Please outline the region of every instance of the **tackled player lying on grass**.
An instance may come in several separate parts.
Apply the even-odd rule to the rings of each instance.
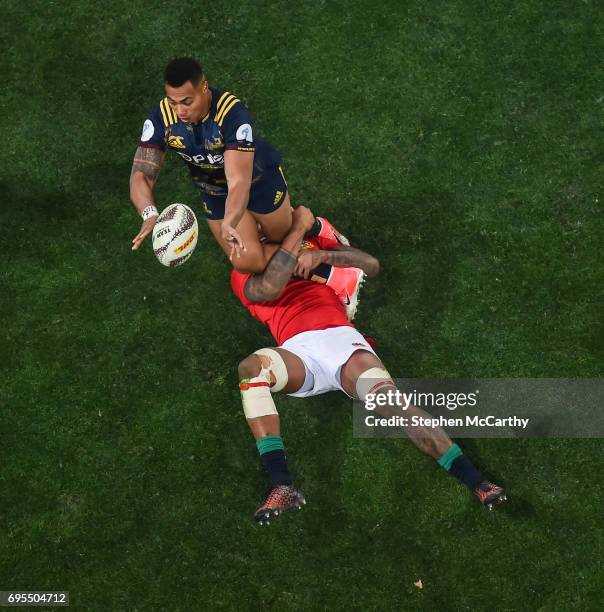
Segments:
[[[333,266],[361,268],[369,278],[379,273],[379,261],[372,256],[326,236],[312,239],[314,249],[300,252],[306,232],[316,220],[305,206],[295,209],[292,228],[262,274],[254,275],[231,271],[231,288],[250,313],[268,327],[279,347],[261,349],[248,356],[239,365],[240,387],[244,411],[271,486],[267,498],[254,515],[259,523],[266,523],[286,510],[302,506],[305,502],[303,494],[294,484],[288,469],[280,428],[280,420],[271,393],[282,392],[294,397],[306,397],[340,389],[351,397],[364,400],[368,394],[378,395],[396,391],[395,384],[374,350],[348,319],[341,303],[328,287],[300,278],[292,278],[293,272],[303,273],[319,262],[328,263]],[[409,426],[404,428],[407,435],[422,452],[432,457],[446,470],[469,488],[482,504],[490,509],[507,499],[504,490],[486,479],[442,429],[422,426]],[[411,405],[407,414],[428,417],[427,413]]]

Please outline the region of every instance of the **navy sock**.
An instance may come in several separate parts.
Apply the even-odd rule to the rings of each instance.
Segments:
[[[322,228],[322,226],[321,221],[317,218],[316,217],[313,225],[310,230],[308,230],[305,234],[305,238],[312,238],[317,236],[320,232]]]
[[[483,479],[480,472],[466,456],[462,454],[454,460],[448,472],[454,476],[462,483],[468,487],[472,492]]]
[[[322,284],[327,283],[332,270],[332,266],[324,263],[319,265],[310,271],[309,275],[309,279]],[[322,228],[322,222],[316,217],[313,226],[305,234],[305,239],[312,238],[318,236]]]
[[[464,455],[462,450],[457,444],[453,443],[449,448],[438,460],[438,464],[458,479],[461,483],[466,485],[472,492],[482,480],[482,476],[469,459]]]
[[[284,449],[277,449],[265,453],[261,455],[261,460],[264,468],[268,476],[272,486],[283,485],[291,485],[293,482],[287,466],[287,462]]]

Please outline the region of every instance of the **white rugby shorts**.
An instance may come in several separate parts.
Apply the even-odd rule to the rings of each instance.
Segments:
[[[341,385],[340,378],[341,368],[356,351],[365,350],[375,354],[375,352],[365,339],[355,328],[347,326],[340,326],[321,330],[308,331],[300,333],[285,341],[281,347],[298,356],[304,363],[307,371],[306,380],[301,389],[293,393],[287,394],[293,397],[307,397],[325,393],[331,391],[344,391]]]

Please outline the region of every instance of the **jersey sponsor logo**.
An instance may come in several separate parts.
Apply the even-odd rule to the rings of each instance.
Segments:
[[[205,166],[210,165],[219,165],[223,164],[224,159],[222,155],[216,155],[208,154],[206,155],[200,154],[193,156],[188,155],[179,151],[175,152],[188,162],[196,164]]]
[[[249,142],[253,142],[253,138],[252,129],[251,125],[246,123],[241,125],[238,129],[236,133],[236,140],[243,140]]]
[[[152,137],[154,133],[154,126],[151,120],[147,119],[144,123],[142,132],[141,137],[141,142],[145,142],[149,141]]]
[[[208,150],[212,150],[219,149],[224,147],[224,143],[220,137],[216,137],[218,138],[213,138],[212,140],[206,139],[204,143],[204,148]]]
[[[168,146],[172,147],[173,148],[185,149],[187,147],[186,146],[183,142],[183,137],[181,136],[170,136],[168,139]]]

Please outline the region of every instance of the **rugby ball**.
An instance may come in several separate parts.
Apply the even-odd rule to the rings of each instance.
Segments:
[[[163,210],[157,219],[153,231],[153,250],[160,263],[166,266],[179,266],[189,259],[195,249],[198,238],[198,224],[194,213],[187,205],[180,203],[174,203]]]

